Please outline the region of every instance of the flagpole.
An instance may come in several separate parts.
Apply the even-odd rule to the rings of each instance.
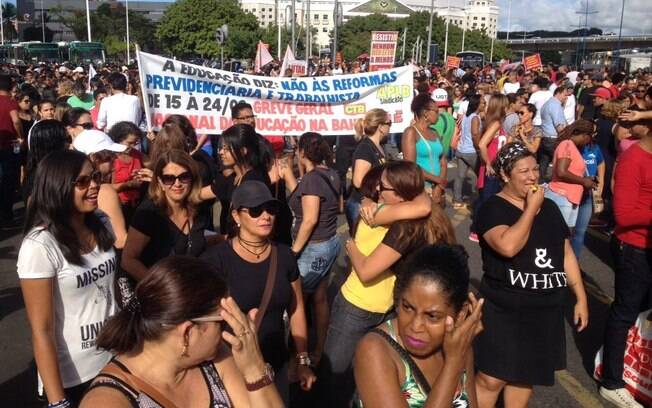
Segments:
[[[88,42],[92,42],[91,31],[90,10],[89,5],[89,0],[86,0],[86,10],[87,26],[87,30]]]

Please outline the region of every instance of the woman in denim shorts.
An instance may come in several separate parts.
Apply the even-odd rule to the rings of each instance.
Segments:
[[[305,169],[305,173],[298,183],[291,174],[291,169],[285,166],[282,172],[291,193],[288,199],[289,204],[294,216],[292,231],[293,244],[292,250],[296,257],[302,280],[303,294],[311,297],[316,333],[315,349],[312,354],[312,363],[316,364],[321,357],[328,327],[329,311],[327,296],[328,275],[341,249],[340,239],[337,235],[337,217],[340,212],[340,181],[337,172],[330,167],[332,160],[332,149],[325,139],[317,133],[309,132],[300,137],[298,145],[298,158],[301,166]]]

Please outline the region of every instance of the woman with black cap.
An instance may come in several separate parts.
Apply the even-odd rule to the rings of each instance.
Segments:
[[[297,371],[303,390],[309,390],[316,378],[310,368],[310,361],[308,357],[307,328],[301,285],[296,259],[288,246],[272,242],[270,238],[273,229],[275,218],[280,209],[280,202],[273,198],[267,185],[259,181],[252,180],[241,183],[235,190],[231,198],[231,214],[236,224],[236,232],[233,238],[207,250],[202,257],[211,263],[226,280],[231,295],[244,313],[257,308],[258,312],[257,326],[259,342],[264,359],[271,364],[275,372],[275,380],[278,390],[287,403],[289,394],[288,377],[289,353],[285,336],[283,313],[288,310],[290,330],[297,353]]]

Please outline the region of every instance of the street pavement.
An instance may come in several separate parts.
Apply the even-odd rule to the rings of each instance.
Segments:
[[[559,372],[556,377],[556,384],[552,387],[536,387],[529,407],[538,408],[550,407],[559,408],[573,407],[584,408],[614,407],[599,397],[596,383],[592,378],[593,360],[601,344],[608,309],[614,293],[613,273],[609,265],[608,237],[600,231],[590,230],[586,240],[586,248],[583,252],[580,261],[588,294],[590,310],[590,323],[585,331],[578,334],[572,329],[572,299],[567,306],[567,369]],[[21,239],[20,227],[10,230],[0,230],[0,399],[2,407],[38,407],[43,406],[36,399],[36,373],[30,339],[30,332],[16,271],[16,260]],[[477,287],[481,277],[481,260],[479,245],[468,240],[469,213],[466,209],[455,211],[449,205],[447,211],[455,227],[458,240],[469,252],[473,286]],[[334,282],[341,282],[343,277],[343,260],[339,259]],[[342,218],[342,226],[337,230],[343,235],[348,235]],[[455,169],[450,169],[449,178],[454,173]]]

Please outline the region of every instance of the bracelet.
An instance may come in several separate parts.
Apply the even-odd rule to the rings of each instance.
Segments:
[[[245,378],[245,384],[247,391],[251,392],[256,391],[269,385],[274,382],[274,372],[270,364],[265,364],[265,371],[263,375],[257,380],[253,382],[248,382]]]
[[[72,408],[72,404],[71,403],[67,398],[68,397],[64,397],[62,400],[52,403],[50,403],[46,406],[49,408]]]
[[[374,217],[385,205],[385,203],[380,203],[382,204],[379,204],[374,212]]]

